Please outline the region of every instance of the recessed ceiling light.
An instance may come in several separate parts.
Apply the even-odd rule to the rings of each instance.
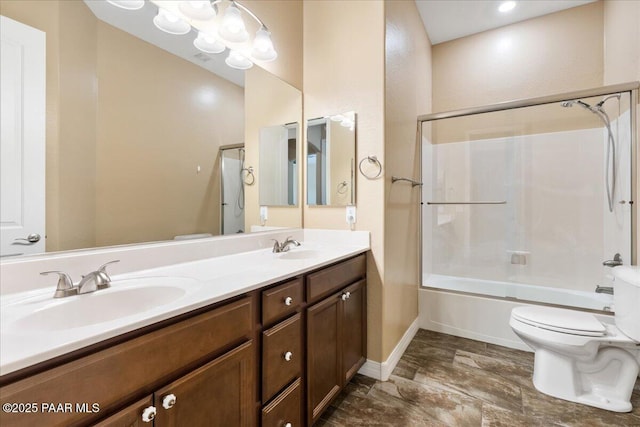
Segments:
[[[498,9],[500,12],[505,13],[515,8],[516,4],[516,2],[514,1],[506,1],[502,3],[501,3]]]

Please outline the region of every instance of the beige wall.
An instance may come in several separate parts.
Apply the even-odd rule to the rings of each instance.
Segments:
[[[59,117],[59,143],[60,155],[59,160],[58,218],[58,249],[86,248],[95,246],[96,242],[96,131],[98,86],[97,77],[97,19],[83,2],[73,2],[65,1],[60,3],[59,28],[60,45],[59,56],[59,82],[60,88]]]
[[[302,16],[303,0],[246,0],[241,3],[250,9],[265,23],[272,34],[272,38],[275,48],[278,53],[278,59],[272,62],[258,62],[258,65],[296,88],[301,90],[303,86],[302,58],[303,54],[302,30],[303,20]]]
[[[385,46],[385,157],[386,162],[385,197],[385,256],[383,296],[383,360],[387,358],[411,324],[418,316],[417,296],[419,281],[419,255],[420,188],[401,182],[391,185],[390,175],[420,179],[420,151],[416,134],[416,116],[431,112],[431,45],[425,31],[414,1],[390,1],[385,3],[385,25],[386,29]]]
[[[596,2],[436,45],[433,48],[433,110],[439,112],[512,100],[598,87],[603,84],[603,2]]]
[[[375,154],[384,163],[384,3],[380,1],[311,1],[303,1],[304,62],[303,67],[304,116],[306,120],[355,110],[357,116],[356,159]],[[382,280],[384,261],[384,179],[368,180],[358,173],[356,183],[357,229],[371,231],[371,250],[368,262],[368,359],[383,361],[382,346],[383,327],[382,320]],[[345,208],[309,207],[304,205],[304,228],[320,228],[349,229],[345,219]]]
[[[244,116],[244,93],[243,89],[205,70],[101,22],[98,27],[98,75],[100,95],[98,99],[97,180],[97,245],[170,239],[177,235],[206,232],[219,235],[220,179],[218,155],[220,146],[243,142]]]
[[[606,85],[636,81],[640,81],[640,1],[616,0],[606,0],[604,4],[604,38],[605,42],[604,53],[604,84]],[[636,256],[640,253],[640,231],[636,225]],[[636,149],[636,164],[640,165],[640,151]],[[640,142],[640,126],[637,127],[636,140]],[[636,192],[640,185],[640,174],[636,178]],[[637,109],[637,123],[640,123],[640,109]],[[636,216],[636,224],[640,222]],[[634,199],[639,199],[636,194]]]
[[[245,158],[245,167],[254,166],[255,184],[250,186],[245,186],[245,230],[250,231],[252,226],[261,225],[259,211],[259,189],[261,184],[259,178],[259,133],[261,128],[295,122],[300,124],[298,137],[297,164],[301,165],[302,153],[302,93],[297,89],[258,67],[253,67],[245,73],[245,107],[246,119],[244,124],[246,157]],[[299,185],[297,196],[298,204],[293,207],[268,207],[268,219],[265,226],[286,227],[302,227],[302,189]],[[298,166],[298,183],[302,182],[302,168]]]

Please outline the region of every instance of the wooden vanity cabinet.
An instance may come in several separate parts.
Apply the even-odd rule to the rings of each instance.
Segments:
[[[317,295],[340,288],[345,283],[352,283],[307,308],[307,370],[306,374],[307,388],[307,425],[312,425],[363,364],[366,357],[366,283],[364,277],[366,273],[365,257],[362,255],[320,272],[318,276],[311,275],[306,279],[310,284],[319,283],[325,291]]]
[[[219,395],[226,407],[243,409],[235,418],[251,417],[247,423],[238,425],[253,425],[255,417],[253,411],[244,411],[247,406],[254,407],[256,399],[255,353],[251,348],[255,321],[255,300],[249,296],[224,304],[219,304],[211,309],[141,335],[128,339],[126,334],[119,342],[104,349],[66,362],[36,374],[0,387],[0,400],[3,404],[13,402],[35,402],[41,410],[35,413],[0,413],[0,426],[79,426],[90,425],[108,416],[111,420],[109,425],[124,425],[129,413],[137,411],[127,405],[139,401],[167,384],[179,384],[183,392],[198,394],[197,388],[206,383],[199,378],[216,376],[215,369],[201,373],[206,368],[225,362],[224,369],[217,370],[232,373],[223,380],[234,387],[238,384],[251,389],[251,393],[234,394],[230,392]],[[42,412],[42,403],[68,403],[72,405],[70,410]],[[199,412],[219,413],[217,408],[204,402]],[[76,404],[87,404],[88,411],[77,409]],[[240,357],[234,353],[248,347],[252,351],[242,351]],[[93,403],[99,405],[99,411],[91,411]],[[210,395],[214,393],[204,388],[201,393]],[[161,406],[156,408],[157,416],[161,415]],[[232,368],[228,358],[237,363]],[[178,402],[182,403],[182,398],[178,395]],[[118,412],[123,407],[125,412]]]
[[[84,412],[75,410],[61,413],[0,414],[1,427],[30,426],[168,427],[173,426],[296,427],[313,424],[365,361],[366,348],[366,255],[359,255],[350,259],[248,294],[106,341],[75,355],[64,356],[40,369],[30,368],[32,375],[0,378],[0,403],[21,402],[86,404],[89,409],[93,403],[99,404],[99,411]]]

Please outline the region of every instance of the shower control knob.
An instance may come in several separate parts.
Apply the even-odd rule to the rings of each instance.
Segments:
[[[176,401],[177,400],[175,395],[173,394],[168,394],[163,398],[162,403],[163,407],[166,409],[170,409],[175,405]]]
[[[287,306],[291,306],[293,302],[293,298],[291,297],[286,297],[284,301],[284,304]]]
[[[146,408],[145,408],[142,413],[142,421],[146,423],[152,422],[154,419],[156,415],[157,411],[155,407],[154,406],[150,406]]]
[[[288,362],[292,360],[293,353],[289,351],[287,351],[284,355],[284,360]]]

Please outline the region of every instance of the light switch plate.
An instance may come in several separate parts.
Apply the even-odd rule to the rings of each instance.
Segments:
[[[260,217],[262,221],[266,221],[268,218],[268,210],[267,206],[260,206]]]

